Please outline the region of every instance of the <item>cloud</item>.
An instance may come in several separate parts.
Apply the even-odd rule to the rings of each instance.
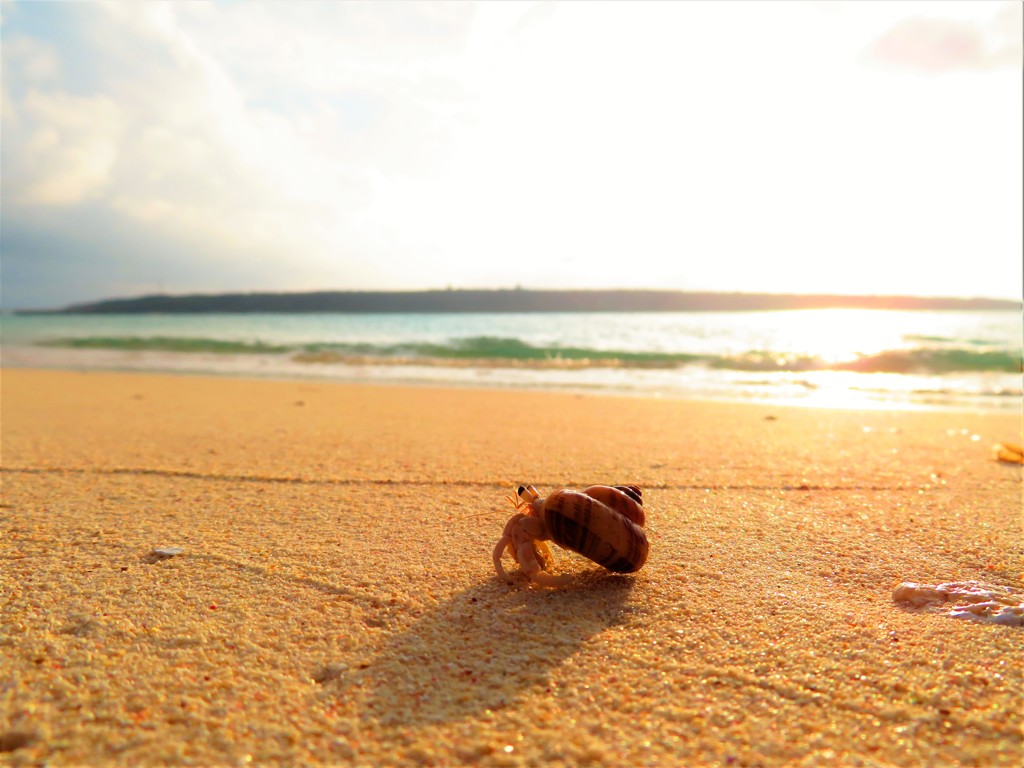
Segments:
[[[103,95],[77,95],[57,88],[61,75],[60,57],[54,47],[28,37],[5,34],[2,51],[3,57],[4,204],[9,205],[34,204],[63,206],[80,202],[103,189],[108,183],[122,132],[121,110],[113,100]]]
[[[987,24],[949,18],[927,17],[915,17],[903,19],[895,24],[871,44],[868,54],[876,61],[908,69],[932,73],[1018,67],[1022,64],[1022,4],[1015,2],[1005,6],[991,18]]]
[[[15,66],[22,71],[27,79],[34,82],[52,82],[58,77],[60,70],[58,55],[52,46],[40,42],[26,37],[16,37],[12,39],[5,38],[3,44],[3,53],[4,63],[8,66]]]
[[[147,254],[181,252],[201,255],[246,288],[258,278],[285,287],[316,287],[318,280],[357,281],[372,243],[359,219],[380,174],[419,176],[436,168],[449,107],[465,96],[432,67],[439,52],[464,33],[466,12],[451,5],[404,6],[413,13],[371,12],[356,4],[228,5],[116,4],[71,5],[72,20],[45,6],[17,7],[5,20],[3,55],[3,199],[5,276],[37,274],[54,277],[42,254],[60,250],[65,258],[121,280],[131,255],[109,243],[139,248],[134,259],[149,265],[161,284],[188,290],[208,279],[216,284],[215,270],[187,270],[193,258],[172,260],[161,270]],[[76,237],[55,238],[63,222],[82,221],[85,210],[98,226],[80,228]],[[276,282],[261,265],[291,261],[295,264]],[[60,29],[60,45],[47,45],[36,38],[42,29]]]
[[[445,72],[441,55],[465,33],[468,5],[446,4],[386,5],[372,11],[359,4],[334,3],[226,6],[115,3],[79,8],[80,26],[63,62],[25,37],[5,45],[4,111],[6,196],[15,204],[69,204],[106,189],[112,208],[150,223],[218,229],[249,232],[264,243],[277,221],[290,229],[296,222],[278,214],[286,206],[315,229],[328,217],[358,208],[364,202],[372,172],[417,175],[433,170],[444,144],[446,123],[466,96]],[[86,51],[96,74],[86,96],[70,92],[72,53]]]
[[[5,171],[23,182],[13,187],[5,202],[13,204],[65,205],[78,203],[100,192],[109,184],[123,128],[120,110],[115,102],[105,97],[79,97],[63,93],[43,93],[32,89],[22,102],[16,119],[24,129],[24,133],[15,129],[7,140],[17,142],[20,150],[14,163],[5,162]],[[8,104],[9,109],[19,109]]]

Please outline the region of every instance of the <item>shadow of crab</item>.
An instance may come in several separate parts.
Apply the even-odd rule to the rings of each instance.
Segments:
[[[497,578],[457,593],[421,617],[410,627],[389,638],[381,652],[363,668],[346,670],[336,675],[325,674],[319,682],[339,685],[344,696],[359,696],[361,718],[370,718],[385,728],[407,728],[474,717],[512,705],[529,692],[549,689],[551,672],[580,649],[589,638],[611,627],[625,623],[629,615],[628,598],[635,578],[597,570],[579,574],[575,583],[558,591],[531,588],[517,578],[512,586]]]

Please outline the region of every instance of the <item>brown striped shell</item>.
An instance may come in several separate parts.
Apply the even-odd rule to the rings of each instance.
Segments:
[[[539,512],[554,542],[581,555],[615,572],[628,573],[638,571],[648,558],[649,544],[642,527],[644,518],[639,489],[632,486],[613,487],[605,486],[593,486],[582,492],[563,490],[554,492],[544,500]]]
[[[594,498],[618,512],[624,515],[633,522],[642,527],[645,523],[645,516],[642,498],[642,492],[638,486],[616,486],[612,487],[599,485],[595,485],[585,489],[583,493]]]

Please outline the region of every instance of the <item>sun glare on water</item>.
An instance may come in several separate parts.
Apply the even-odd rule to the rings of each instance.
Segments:
[[[909,313],[896,310],[826,309],[787,312],[763,316],[764,330],[752,332],[760,348],[767,351],[762,369],[740,374],[736,378],[755,389],[761,381],[771,381],[766,390],[783,390],[787,394],[779,401],[813,407],[852,409],[905,409],[909,407],[932,407],[953,391],[963,397],[997,388],[991,373],[958,371],[955,376],[943,376],[935,370],[916,369],[915,354],[929,350],[937,350],[966,343],[980,350],[1013,344],[1012,340],[1002,340],[999,331],[993,331],[992,338],[964,339],[963,318],[956,313]],[[877,369],[885,362],[897,370]]]
[[[833,364],[852,362],[862,356],[906,347],[907,343],[901,324],[894,322],[893,312],[874,310],[861,310],[823,309],[790,313],[779,326],[780,337],[773,348],[784,348],[788,345],[793,356],[815,357],[824,363]]]

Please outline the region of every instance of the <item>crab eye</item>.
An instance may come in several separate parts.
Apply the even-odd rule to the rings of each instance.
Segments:
[[[517,495],[521,497],[523,496],[526,490],[525,486],[520,485],[522,486],[519,486],[517,491]]]

